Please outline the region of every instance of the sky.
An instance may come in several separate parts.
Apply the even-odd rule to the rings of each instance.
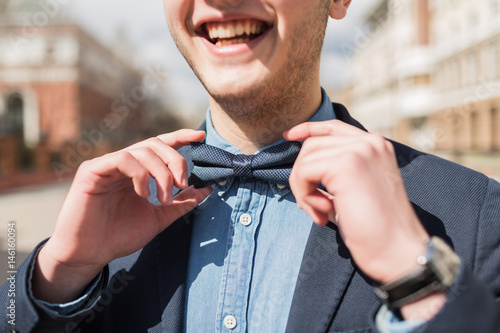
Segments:
[[[115,39],[118,30],[125,32],[134,51],[135,58],[141,66],[157,68],[163,68],[166,73],[168,85],[165,99],[171,103],[173,108],[185,110],[185,112],[197,112],[208,105],[208,99],[205,91],[177,49],[171,37],[164,17],[163,2],[159,0],[70,0],[61,5],[61,10],[69,14],[87,30],[105,44],[110,44]],[[323,50],[321,74],[322,84],[326,87],[333,87],[338,86],[347,81],[350,75],[349,60],[339,46],[343,42],[352,43],[356,32],[362,29],[362,19],[378,0],[357,0],[352,3],[346,19],[339,21],[330,20]]]

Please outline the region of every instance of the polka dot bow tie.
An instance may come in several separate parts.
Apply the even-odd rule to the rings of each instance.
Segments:
[[[232,154],[222,149],[202,143],[191,143],[191,159],[194,164],[194,168],[191,175],[190,181],[196,188],[200,188],[234,177],[245,177],[263,180],[278,184],[289,185],[289,179],[292,167],[300,151],[302,144],[299,142],[286,142],[270,147],[254,155],[236,154]]]

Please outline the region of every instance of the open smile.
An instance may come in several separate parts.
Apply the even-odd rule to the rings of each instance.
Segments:
[[[265,22],[248,19],[243,20],[237,20],[225,22],[208,22],[201,25],[197,32],[202,37],[206,38],[212,44],[220,47],[249,42],[259,37],[269,29],[269,25]]]

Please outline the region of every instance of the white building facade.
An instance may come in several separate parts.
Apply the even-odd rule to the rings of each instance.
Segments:
[[[500,149],[500,0],[380,0],[366,18],[364,27],[360,27],[353,44],[355,51],[353,58],[353,79],[349,89],[351,97],[347,103],[357,118],[371,130],[427,151],[437,152],[476,168],[469,155],[489,159],[485,172],[500,172],[500,159],[497,153]]]

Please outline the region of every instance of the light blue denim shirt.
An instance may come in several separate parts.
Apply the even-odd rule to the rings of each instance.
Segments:
[[[188,269],[185,320],[185,332],[285,332],[288,316],[303,255],[312,224],[311,218],[298,207],[290,188],[259,180],[251,180],[235,178],[215,184],[213,193],[200,205],[194,215],[192,236]],[[214,130],[209,109],[206,118],[207,132],[206,143],[236,154],[242,152],[226,141]],[[420,323],[398,322],[390,312],[384,312],[378,323],[386,323],[381,331],[398,332],[409,332]],[[319,110],[309,121],[322,121],[335,119],[333,107],[326,93],[322,90],[323,101]]]
[[[215,184],[213,193],[198,208],[194,216],[187,280],[186,332],[228,332],[231,325],[225,325],[225,320],[231,319],[234,327],[230,332],[284,332],[302,258],[312,224],[310,217],[303,211],[298,208],[290,188],[259,180],[250,180],[235,178]],[[209,110],[206,117],[207,132],[206,143],[236,154],[241,153],[236,147],[228,143],[214,130]],[[324,103],[312,120],[319,121],[332,118],[333,110],[326,94]]]
[[[289,188],[258,180],[232,179],[213,186],[215,191],[194,211],[193,230],[188,269],[185,320],[185,331],[189,333],[210,332],[284,332],[304,251],[312,224],[310,217],[297,207],[294,197]],[[401,322],[384,306],[377,315],[377,325],[381,332],[407,333],[419,327],[423,322]],[[52,304],[36,300],[37,305],[60,315],[68,315],[80,308],[95,290],[102,277],[101,273],[91,284],[83,296],[72,302],[64,304]],[[207,116],[207,143],[234,153],[241,153],[238,149],[227,142],[214,130],[209,110]],[[319,110],[309,121],[321,121],[334,119],[335,115],[329,98],[322,89],[323,102]],[[152,202],[158,203],[157,198],[150,198]],[[153,185],[152,196],[157,194]]]

